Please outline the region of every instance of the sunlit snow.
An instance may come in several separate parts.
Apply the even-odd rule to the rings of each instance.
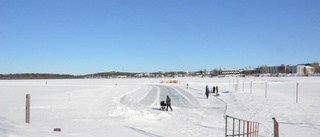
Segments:
[[[225,114],[231,116],[260,123],[259,136],[268,137],[273,137],[273,124],[272,117],[276,118],[280,125],[280,137],[320,136],[320,77],[255,77],[197,78],[169,78],[147,79],[87,79],[65,80],[0,80],[0,137],[89,137],[122,136],[139,137],[144,136],[153,137],[170,136],[175,137],[179,136],[183,137],[208,136],[221,137],[225,135]],[[26,94],[31,94],[31,111],[30,124],[25,123]],[[173,111],[160,111],[160,101],[165,100],[166,96],[171,96]],[[210,87],[219,86],[219,97],[212,94],[206,100],[205,91],[206,84]],[[179,84],[162,84],[161,80],[172,79],[178,80]],[[53,128],[61,128],[61,132],[54,132]],[[297,84],[298,82],[298,100],[296,100]]]

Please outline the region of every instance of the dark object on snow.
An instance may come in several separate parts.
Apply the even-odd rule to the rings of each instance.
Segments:
[[[205,94],[208,100],[209,93],[210,91],[208,85],[207,85],[205,89],[205,91],[206,89]]]
[[[160,104],[160,106],[166,106],[165,101],[161,101]]]
[[[218,86],[216,86],[216,89],[218,95]]]
[[[216,89],[214,85],[213,87],[213,93],[215,93],[215,89]]]
[[[172,112],[173,111],[171,105],[171,98],[170,100],[169,96],[167,96],[166,103],[167,108],[166,111],[168,111],[169,106]]]
[[[161,108],[160,106],[160,110],[164,111],[166,107],[165,101],[161,101],[160,104]]]
[[[54,128],[54,131],[57,132],[61,132],[61,128]]]

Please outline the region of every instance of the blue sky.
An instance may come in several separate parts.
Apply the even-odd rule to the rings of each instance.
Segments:
[[[166,71],[196,71],[202,69],[212,70],[218,67],[225,68],[235,68],[256,67],[263,65],[298,64],[320,61],[320,0],[245,0],[241,1],[237,0],[132,0],[41,0],[0,0],[0,74],[19,73],[46,73],[85,74],[109,71],[143,72]]]

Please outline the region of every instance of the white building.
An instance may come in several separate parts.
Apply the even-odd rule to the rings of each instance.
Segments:
[[[309,64],[303,64],[301,65],[289,65],[273,66],[261,66],[261,67],[256,69],[257,72],[264,73],[274,74],[285,73],[290,73],[303,75],[306,74],[306,75],[313,74],[316,72],[316,68],[312,66]]]
[[[222,75],[229,75],[240,74],[241,70],[239,69],[221,69],[220,72]]]
[[[315,72],[315,68],[311,66],[299,65],[293,65],[295,66],[290,66],[288,67],[288,71],[289,73],[302,74],[314,74]]]

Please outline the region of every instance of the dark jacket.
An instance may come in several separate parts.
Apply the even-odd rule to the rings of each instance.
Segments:
[[[206,89],[205,94],[209,94],[209,87],[207,85],[206,87],[205,91]]]
[[[171,103],[171,99],[168,97],[167,96],[166,103],[166,104],[170,105]]]

